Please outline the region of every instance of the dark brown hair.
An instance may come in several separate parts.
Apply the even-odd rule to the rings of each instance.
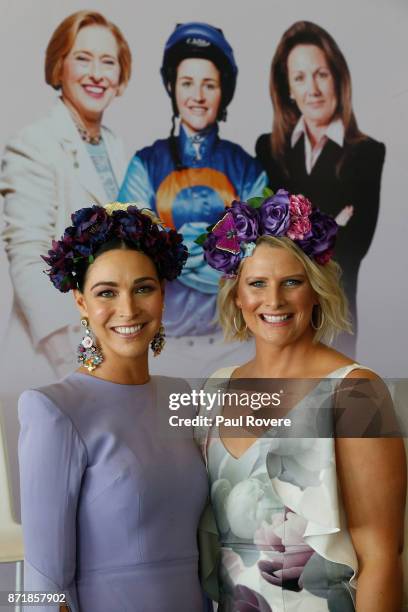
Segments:
[[[270,76],[270,94],[274,111],[274,115],[271,142],[273,154],[278,163],[285,169],[285,155],[288,145],[290,136],[299,118],[300,113],[296,105],[290,99],[287,62],[290,53],[297,45],[315,45],[323,51],[334,80],[337,98],[337,107],[334,115],[342,119],[345,131],[345,142],[352,143],[363,140],[367,137],[359,130],[352,107],[352,90],[350,74],[347,63],[337,44],[328,32],[316,24],[306,21],[297,21],[282,36],[272,60]]]

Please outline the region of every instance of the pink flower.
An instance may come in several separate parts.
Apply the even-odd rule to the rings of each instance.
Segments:
[[[312,206],[310,201],[306,197],[301,194],[296,195],[290,195],[290,205],[289,209],[291,215],[299,217],[307,217],[311,214],[312,210]]]
[[[321,265],[325,265],[333,257],[333,253],[334,253],[333,249],[327,249],[327,250],[320,254],[315,256],[316,261]]]
[[[311,223],[308,217],[295,216],[291,216],[291,222],[286,235],[293,240],[303,240],[307,234],[311,231]]]
[[[257,562],[263,578],[271,584],[284,587],[289,590],[298,591],[303,588],[302,574],[305,566],[314,552],[304,541],[304,535],[307,524],[307,520],[285,507],[285,511],[274,515],[270,523],[263,521],[261,526],[257,531],[254,538],[254,543],[261,547],[270,546],[277,554]]]
[[[82,341],[82,346],[86,348],[91,348],[93,343],[92,338],[89,336],[85,336]]]
[[[312,228],[309,218],[312,211],[312,206],[309,200],[300,194],[298,195],[291,195],[289,208],[290,212],[290,224],[286,235],[293,240],[303,240],[310,232]]]
[[[282,525],[284,521],[284,517],[283,513],[276,513],[272,518],[270,523],[263,521],[260,527],[256,531],[254,535],[254,544],[262,548],[262,546],[270,546],[279,549],[282,545],[282,540],[280,536],[275,531]]]
[[[293,547],[305,545],[304,538],[304,534],[307,523],[305,519],[290,510],[287,507],[284,512],[280,512],[273,515],[270,523],[263,521],[261,525],[254,534],[254,543],[261,547],[265,545],[270,546],[278,550],[282,547],[289,546]]]

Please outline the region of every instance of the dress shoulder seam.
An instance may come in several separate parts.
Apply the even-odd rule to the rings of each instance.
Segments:
[[[73,430],[77,436],[83,448],[86,458],[87,464],[89,463],[88,456],[87,448],[85,443],[82,437],[70,416],[52,399],[42,390],[38,389],[29,389],[24,392],[24,394],[35,394],[44,398],[46,402],[59,412],[64,418],[68,420]]]

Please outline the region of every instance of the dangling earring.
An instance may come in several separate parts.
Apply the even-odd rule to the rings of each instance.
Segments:
[[[315,306],[318,313],[318,318],[319,322],[316,326],[313,319],[313,315],[315,311],[314,307],[312,313],[311,324],[312,328],[316,331],[319,331],[323,327],[325,316],[324,318],[324,313],[319,303]]]
[[[81,324],[85,329],[85,334],[81,342],[78,346],[77,353],[77,362],[91,372],[104,361],[101,349],[97,345],[87,318],[81,319]]]
[[[165,335],[165,331],[162,322],[158,331],[154,336],[150,344],[150,346],[153,352],[153,356],[156,357],[161,353],[166,343]]]

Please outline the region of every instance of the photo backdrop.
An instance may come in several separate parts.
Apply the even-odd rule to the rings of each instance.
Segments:
[[[354,108],[360,129],[374,138],[386,144],[387,150],[383,176],[379,221],[372,246],[361,267],[358,298],[359,324],[357,359],[387,377],[406,377],[408,368],[408,331],[407,318],[408,296],[406,243],[408,232],[408,208],[407,204],[408,74],[406,70],[408,7],[404,0],[345,0],[340,4],[334,0],[287,1],[283,0],[209,0],[202,2],[195,0],[141,0],[137,1],[89,0],[86,5],[76,0],[38,0],[0,0],[0,69],[2,88],[2,112],[0,116],[0,150],[18,130],[45,114],[53,104],[57,93],[44,83],[44,51],[50,36],[57,24],[68,15],[83,8],[96,10],[104,14],[121,28],[130,45],[133,56],[133,74],[125,94],[113,104],[106,113],[104,123],[124,139],[129,159],[135,150],[165,136],[170,130],[171,106],[159,74],[164,42],[177,22],[204,21],[222,28],[234,50],[239,69],[238,83],[234,99],[228,110],[228,122],[221,125],[221,136],[240,144],[252,155],[257,136],[272,129],[272,109],[268,90],[270,63],[280,36],[295,20],[306,19],[321,25],[332,35],[345,55],[352,75]],[[3,405],[16,501],[18,507],[16,449],[18,430],[15,405],[8,400],[12,389],[49,383],[49,374],[40,364],[24,364],[24,355],[16,353],[1,355],[1,359],[14,363],[13,381],[0,376],[0,401]],[[7,329],[13,298],[6,257],[0,246],[0,343]],[[78,208],[88,203],[78,201]],[[47,303],[43,305],[47,317]]]

